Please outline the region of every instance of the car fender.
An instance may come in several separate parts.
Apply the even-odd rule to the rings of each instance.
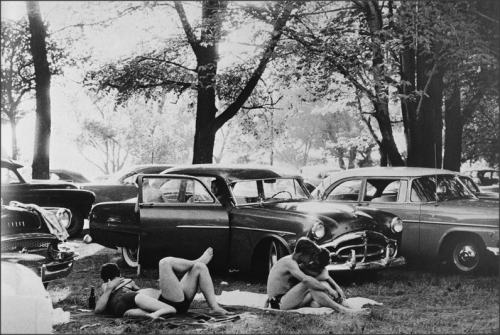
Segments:
[[[483,242],[486,248],[490,247],[491,248],[498,247],[499,239],[499,231],[493,228],[472,226],[464,226],[460,227],[454,227],[445,232],[442,236],[436,249],[431,251],[432,253],[427,256],[437,257],[448,239],[452,236],[458,234],[468,234],[478,236]]]

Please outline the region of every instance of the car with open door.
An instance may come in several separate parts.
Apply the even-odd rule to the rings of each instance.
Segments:
[[[341,203],[364,208],[376,208],[393,213],[402,219],[404,228],[401,243],[401,254],[407,258],[409,263],[416,262],[423,262],[436,265],[443,264],[458,273],[471,273],[490,268],[498,263],[499,243],[499,212],[498,201],[479,199],[462,183],[456,172],[439,169],[404,167],[371,167],[346,170],[325,178],[313,192],[313,196],[325,202]]]
[[[122,248],[123,259],[131,266],[148,263],[156,264],[159,257],[172,256],[195,259],[210,246],[215,250],[211,266],[266,274],[278,258],[293,252],[297,239],[306,236],[330,251],[331,262],[327,269],[334,271],[376,270],[394,268],[405,264],[405,259],[399,256],[399,242],[401,235],[401,220],[395,215],[374,209],[323,203],[313,200],[306,188],[300,175],[273,167],[261,166],[237,165],[199,164],[172,168],[157,175],[138,175],[139,194],[137,198],[122,202],[107,202],[94,205],[90,217],[88,242],[95,242],[110,248]]]

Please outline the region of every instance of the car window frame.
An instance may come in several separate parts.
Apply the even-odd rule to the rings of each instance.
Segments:
[[[339,180],[333,183],[328,187],[326,189],[324,193],[323,192],[322,200],[327,201],[339,202],[352,203],[360,203],[361,199],[361,194],[364,194],[365,191],[366,177],[354,176],[350,176],[352,177],[347,177]],[[352,181],[353,180],[360,180],[361,184],[357,199],[355,200],[342,200],[328,199],[328,197],[333,190],[341,184],[348,181]]]
[[[137,174],[137,183],[138,187],[137,206],[140,207],[154,207],[186,205],[196,205],[203,206],[212,205],[216,204],[221,205],[215,196],[203,181],[198,178],[189,175],[167,174]],[[144,202],[143,195],[143,178],[164,179],[177,179],[192,180],[199,183],[203,187],[207,193],[212,199],[212,202],[175,202],[171,203],[165,202]]]

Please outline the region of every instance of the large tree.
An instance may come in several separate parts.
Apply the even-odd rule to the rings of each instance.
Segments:
[[[35,78],[36,114],[36,118],[34,150],[34,154],[32,166],[32,175],[33,179],[49,179],[50,149],[51,121],[51,112],[50,91],[51,75],[47,56],[46,37],[46,28],[42,20],[38,1],[26,1],[30,32],[30,47],[33,58]]]
[[[164,87],[182,93],[189,89],[196,90],[196,118],[193,153],[193,163],[212,163],[214,146],[216,132],[227,122],[233,118],[244,105],[253,92],[272,57],[281,38],[283,29],[289,20],[292,10],[300,6],[300,2],[290,1],[253,4],[244,9],[248,12],[266,13],[270,29],[262,29],[257,39],[264,34],[268,36],[267,40],[259,39],[262,46],[256,57],[240,67],[243,73],[219,73],[220,56],[219,51],[221,39],[229,34],[229,30],[240,24],[241,15],[248,17],[237,4],[232,6],[226,1],[201,1],[201,20],[191,23],[181,1],[174,1],[174,8],[180,20],[184,39],[168,39],[166,48],[136,57],[123,66],[118,67],[114,64],[109,64],[98,71],[90,73],[87,78],[94,83],[97,77],[100,89],[117,89],[121,102],[134,94],[144,94],[148,97],[156,96]],[[222,97],[220,84],[229,85],[231,93]],[[190,56],[186,57],[186,42],[194,59]],[[236,22],[229,22],[229,18],[236,18]],[[223,108],[219,111],[218,106]]]

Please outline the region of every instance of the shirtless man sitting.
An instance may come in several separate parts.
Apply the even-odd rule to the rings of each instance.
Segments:
[[[312,264],[317,256],[320,252],[320,248],[312,241],[304,237],[298,240],[293,253],[280,259],[272,268],[269,275],[267,285],[267,292],[269,299],[271,308],[285,310],[296,309],[313,305],[320,307],[330,307],[338,312],[353,313],[369,313],[369,309],[365,309],[356,310],[350,309],[340,304],[333,299],[339,297],[339,293],[329,285],[323,285],[318,279],[306,274],[300,269],[300,265],[305,266]],[[341,298],[345,298],[342,293]]]

